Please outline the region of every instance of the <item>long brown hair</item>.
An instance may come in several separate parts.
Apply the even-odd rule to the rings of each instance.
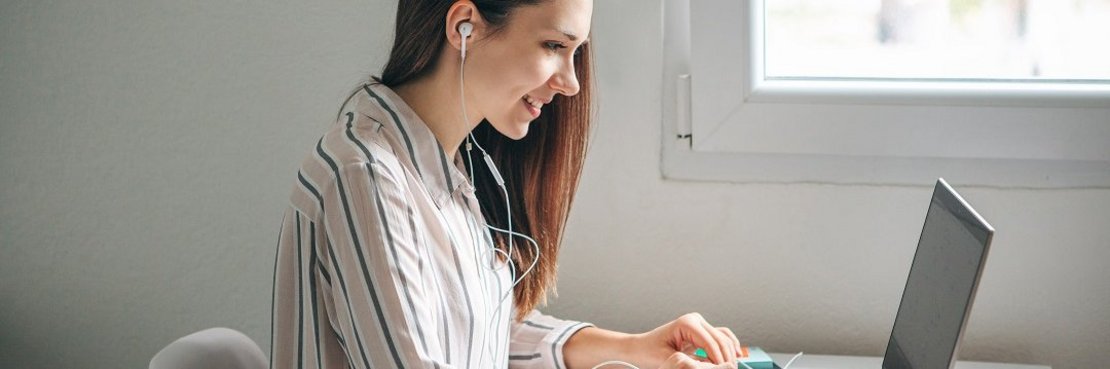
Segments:
[[[592,51],[588,41],[580,47],[573,60],[580,87],[579,93],[570,97],[557,94],[533,123],[527,136],[517,141],[504,137],[484,119],[474,130],[474,137],[488,152],[503,176],[512,208],[512,230],[531,236],[538,243],[540,256],[536,266],[514,289],[515,319],[519,322],[538,305],[547,303],[547,291],[557,294],[556,288],[558,255],[569,213],[579,181],[587,148],[593,109],[592,72]],[[398,4],[394,44],[388,61],[380,77],[371,78],[393,89],[432,72],[446,42],[444,18],[455,0],[417,1],[400,0]],[[480,207],[488,224],[503,229],[507,227],[504,195],[496,184],[482,160],[475,160],[473,170]],[[514,10],[521,6],[534,5],[543,0],[472,0],[482,17],[492,27],[488,37],[494,37],[506,28]],[[537,256],[533,247],[524,239],[515,237],[512,261],[517,278],[528,268]],[[495,246],[507,253],[509,236],[493,231]]]

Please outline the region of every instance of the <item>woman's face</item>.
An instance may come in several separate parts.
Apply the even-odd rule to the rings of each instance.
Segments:
[[[495,37],[479,42],[473,50],[468,46],[464,77],[467,100],[474,101],[474,105],[498,132],[512,139],[521,139],[527,134],[530,122],[537,118],[541,110],[534,107],[548,104],[558,94],[572,96],[578,93],[579,85],[575,71],[575,50],[586,41],[590,31],[592,12],[592,0],[550,0],[531,6],[518,7],[509,18],[505,29]]]

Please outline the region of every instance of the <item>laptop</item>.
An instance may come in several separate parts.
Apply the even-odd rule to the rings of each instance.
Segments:
[[[957,352],[987,256],[994,230],[942,177],[936,183],[893,327],[881,365],[881,369],[950,369],[954,366]],[[819,368],[812,363],[794,367]],[[829,367],[838,368],[842,365],[830,363]],[[772,368],[780,369],[776,362]]]
[[[993,236],[994,229],[941,177],[936,183],[916,251],[882,363],[882,369],[949,369],[953,367]]]

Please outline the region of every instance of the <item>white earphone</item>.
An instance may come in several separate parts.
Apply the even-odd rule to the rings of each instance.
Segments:
[[[466,40],[471,34],[473,30],[473,25],[469,22],[463,22],[458,26],[458,30],[462,37],[462,49],[461,47],[462,58],[465,59],[466,51]]]
[[[473,163],[471,156],[471,145],[477,146],[481,152],[485,163],[496,183],[501,189],[504,196],[506,207],[507,230],[486,224],[486,228],[508,235],[509,244],[507,253],[490,244],[483,254],[483,259],[488,260],[490,264],[494,264],[492,258],[494,253],[499,253],[505,256],[513,279],[513,283],[497,303],[497,307],[487,326],[482,345],[487,348],[481,352],[483,356],[489,350],[487,345],[489,333],[500,316],[503,303],[512,293],[516,285],[520,283],[526,275],[532,271],[538,262],[540,251],[537,241],[528,236],[512,230],[511,206],[505,183],[499,171],[491,158],[481,145],[476,142],[471,131],[467,136],[466,148],[470,181],[474,182]],[[534,247],[535,257],[528,269],[518,278],[515,276],[516,270],[512,262],[512,256],[514,249],[514,236],[524,238]],[[459,73],[460,77],[460,94],[463,124],[467,124],[463,70],[465,63],[467,38],[473,33],[473,24],[469,22],[461,22],[457,29],[462,37],[461,44],[461,52]],[[487,267],[488,270],[497,271],[502,268]],[[482,362],[482,356],[478,362]]]
[[[458,29],[461,34],[463,37],[465,43],[465,38],[469,37],[473,29],[473,24],[469,22],[461,22]]]

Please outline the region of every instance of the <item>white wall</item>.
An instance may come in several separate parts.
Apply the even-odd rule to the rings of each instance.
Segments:
[[[384,63],[392,35],[394,1],[269,2],[260,0],[198,3],[174,1],[71,0],[62,2],[10,1],[0,3],[0,303],[0,368],[142,367],[159,348],[179,336],[214,325],[240,329],[268,348],[271,274],[278,222],[300,160],[333,117],[345,93]],[[545,312],[623,331],[645,331],[689,311],[700,311],[715,324],[731,326],[747,342],[783,352],[882,355],[932,188],[803,184],[735,184],[663,181],[659,173],[661,48],[660,1],[602,0],[595,3],[594,29],[601,112],[561,261],[560,296]],[[998,230],[963,347],[962,359],[1052,364],[1056,368],[1100,368],[1110,361],[1110,270],[1110,190],[1037,190],[962,188],[962,192]]]

